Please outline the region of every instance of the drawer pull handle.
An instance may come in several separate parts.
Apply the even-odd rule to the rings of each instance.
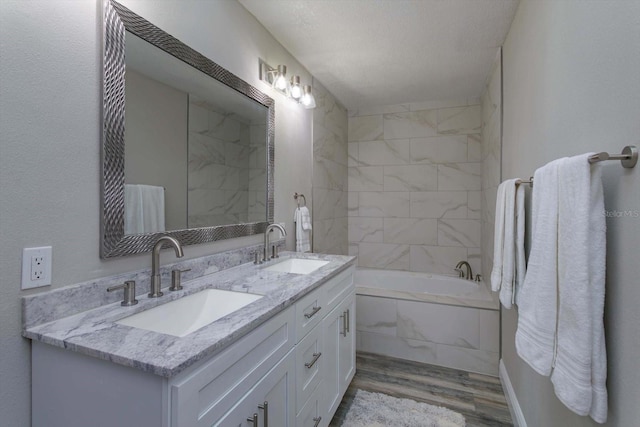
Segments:
[[[346,332],[350,332],[350,311],[349,308],[346,312]]]
[[[316,307],[314,307],[310,313],[305,313],[304,316],[305,318],[309,319],[313,317],[314,315],[320,311],[322,307],[320,306]]]
[[[247,421],[253,424],[254,427],[258,427],[258,414],[256,413],[254,413],[252,417],[247,418]]]
[[[310,369],[311,368],[313,367],[322,354],[323,353],[319,352],[317,353],[313,353],[313,358],[311,362],[305,363],[305,367]]]
[[[264,411],[263,420],[263,425],[264,427],[268,427],[268,401],[265,401],[262,405],[258,405],[258,408],[263,410]]]
[[[322,417],[321,416],[313,418],[313,421],[315,421],[314,427],[317,427],[320,423],[320,422],[322,419]]]
[[[347,328],[346,323],[347,317],[346,310],[340,317],[342,320],[342,327],[343,329],[341,333],[339,330],[339,334],[344,336],[345,338],[347,335]]]

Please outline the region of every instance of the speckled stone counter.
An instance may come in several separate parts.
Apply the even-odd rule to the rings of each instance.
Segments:
[[[166,291],[164,297],[149,299],[145,292],[137,291],[139,304],[129,307],[121,307],[118,301],[43,323],[38,324],[37,319],[46,320],[47,316],[43,314],[43,306],[57,303],[56,299],[69,298],[69,294],[82,292],[81,287],[57,290],[24,298],[23,303],[25,326],[23,334],[27,338],[138,369],[165,377],[172,377],[198,361],[214,355],[257,327],[279,312],[355,263],[355,257],[338,255],[304,254],[284,252],[279,260],[256,266],[251,262],[183,282],[184,289],[176,292]],[[213,288],[258,294],[264,297],[182,338],[116,324],[118,320],[193,293]],[[264,268],[293,256],[300,258],[325,260],[329,263],[307,275],[268,271]],[[98,292],[106,294],[106,287],[113,285],[115,279],[83,284],[94,288]],[[197,264],[198,260],[190,260],[190,264]]]

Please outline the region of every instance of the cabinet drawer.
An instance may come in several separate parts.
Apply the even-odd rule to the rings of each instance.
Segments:
[[[214,421],[224,414],[244,396],[247,390],[255,385],[294,345],[294,324],[295,312],[294,307],[290,307],[250,333],[210,360],[170,380],[171,426],[211,426]]]
[[[324,315],[325,315],[332,311],[337,305],[341,303],[354,288],[354,280],[353,282],[355,267],[352,266],[322,286],[325,289],[327,301],[327,309]]]
[[[328,416],[323,412],[324,404],[322,403],[323,393],[323,385],[321,381],[318,385],[309,398],[306,403],[300,411],[296,418],[296,427],[324,427],[328,426],[329,422]]]
[[[318,324],[319,324],[322,318],[329,312],[327,309],[327,297],[325,284],[319,288],[313,291],[296,302],[295,306],[296,312],[296,342],[298,342]]]
[[[298,413],[322,379],[323,373],[322,364],[323,366],[322,354],[323,350],[322,339],[322,328],[318,324],[296,347],[296,408]]]

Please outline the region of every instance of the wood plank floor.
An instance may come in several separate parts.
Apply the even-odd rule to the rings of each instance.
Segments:
[[[365,353],[357,353],[356,360],[357,372],[344,397],[329,427],[349,427],[343,423],[357,389],[382,393],[401,398],[407,398],[434,405],[446,407],[464,415],[468,427],[491,426],[513,426],[509,411],[499,378],[448,368]]]

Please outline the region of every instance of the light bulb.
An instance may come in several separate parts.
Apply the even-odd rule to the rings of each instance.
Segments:
[[[274,79],[272,86],[274,88],[281,91],[286,91],[288,87],[288,83],[286,77],[287,67],[284,65],[278,65],[277,72]]]
[[[290,94],[291,98],[292,98],[297,101],[298,100],[302,97],[302,89],[300,85],[300,77],[298,76],[293,76],[291,79],[291,83]]]
[[[307,109],[311,109],[316,107],[315,99],[312,93],[311,86],[306,84],[303,88],[303,94],[301,100],[302,105]]]

